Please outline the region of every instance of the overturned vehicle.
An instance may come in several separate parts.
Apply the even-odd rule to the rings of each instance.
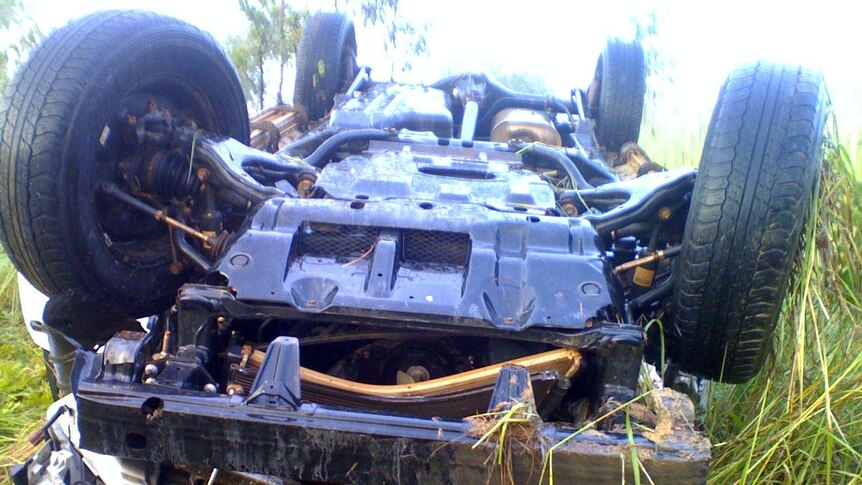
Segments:
[[[42,318],[60,391],[69,391],[35,441],[50,441],[15,477],[34,480],[51,470],[71,483],[111,479],[96,457],[110,457],[140,483],[218,482],[411,483],[483,483],[495,469],[520,484],[549,478],[620,482],[620,474],[647,473],[654,480],[702,483],[709,468],[709,442],[696,431],[690,398],[670,390],[652,390],[645,360],[660,370],[668,387],[687,375],[735,384],[759,372],[782,304],[805,216],[816,186],[825,109],[823,80],[805,69],[759,63],[733,72],[720,92],[698,169],[665,170],[638,147],[645,83],[643,51],[637,44],[612,40],[601,54],[592,84],[564,98],[516,93],[483,74],[455,75],[426,86],[374,81],[368,68],[358,68],[353,24],[341,14],[317,13],[306,22],[299,54],[291,130],[260,118],[250,125],[242,88],[232,65],[209,36],[182,22],[143,12],[104,12],[78,20],[52,34],[31,56],[5,94],[0,139],[0,219],[4,249],[31,284],[50,298]],[[638,470],[620,456],[634,446],[640,457]],[[67,448],[65,468],[47,457]],[[515,414],[509,433],[494,432]]]

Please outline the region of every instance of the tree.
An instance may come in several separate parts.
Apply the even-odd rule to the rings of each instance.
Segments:
[[[246,99],[250,102],[259,101],[257,104],[261,104],[265,86],[262,76],[257,75],[259,71],[255,59],[256,46],[252,45],[254,41],[249,34],[231,37],[227,40],[226,47],[226,51],[235,66],[246,95]]]
[[[0,0],[0,32],[7,30],[11,25],[17,11],[20,6],[17,1],[11,0]],[[0,90],[4,89],[8,81],[7,72],[8,56],[7,49],[5,48],[0,51]]]
[[[41,41],[43,35],[41,31],[28,16],[23,15],[22,6],[19,0],[0,0],[0,33],[16,28],[26,32],[17,41],[8,45],[0,45],[0,93],[4,90],[8,80],[8,70],[26,57],[27,52]]]
[[[283,0],[239,0],[239,5],[249,22],[249,31],[243,36],[230,38],[228,42],[228,54],[236,66],[242,82],[252,99],[256,99],[259,110],[264,108],[264,97],[267,91],[267,62],[274,61],[278,66],[278,87],[276,93],[276,103],[283,104],[283,89],[285,69],[295,57],[301,35],[301,24],[307,12],[293,9]]]
[[[379,27],[384,30],[383,48],[390,62],[390,79],[394,77],[397,65],[400,72],[407,72],[412,70],[412,60],[427,53],[428,47],[426,35],[428,28],[428,24],[415,25],[407,19],[399,9],[399,0],[360,0],[359,11],[366,26]],[[336,0],[336,9],[338,5]]]
[[[264,99],[270,88],[267,84],[269,70],[273,63],[277,65],[278,85],[275,94],[277,104],[283,104],[283,88],[285,71],[295,59],[301,37],[301,25],[308,13],[304,10],[296,10],[287,5],[286,0],[239,0],[239,5],[249,22],[249,29],[245,35],[229,38],[227,45],[227,52],[236,67],[249,100],[255,103],[261,111],[264,107]],[[399,0],[334,0],[332,5],[336,11],[343,9],[362,19],[365,26],[382,30],[382,47],[390,62],[390,78],[398,70],[406,72],[412,69],[412,60],[426,53],[428,46],[426,36],[428,24],[417,26],[408,21],[399,7]]]

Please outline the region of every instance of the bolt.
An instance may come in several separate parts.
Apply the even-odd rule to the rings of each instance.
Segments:
[[[170,273],[175,276],[182,274],[185,268],[183,263],[179,261],[174,261],[170,263],[169,268]]]
[[[158,368],[156,365],[152,364],[147,364],[144,369],[144,376],[147,377],[153,377],[157,375],[158,373]]]
[[[156,382],[156,380],[154,378],[150,377],[151,378],[147,378],[144,382],[146,384],[155,384]]]
[[[669,220],[672,214],[672,210],[668,207],[662,207],[658,212],[659,219],[663,221],[665,221]]]
[[[212,394],[216,393],[217,389],[216,385],[211,383],[207,383],[203,387],[204,392]]]
[[[196,175],[199,181],[203,183],[207,182],[210,176],[210,172],[205,168],[201,168],[197,170]]]
[[[577,209],[575,205],[575,204],[570,203],[566,203],[561,206],[567,215],[572,216],[577,214]]]
[[[297,190],[304,198],[308,194],[313,186],[314,182],[308,179],[299,181],[297,185]]]

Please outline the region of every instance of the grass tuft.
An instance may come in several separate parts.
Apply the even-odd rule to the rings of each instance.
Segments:
[[[515,484],[512,468],[512,453],[526,453],[532,455],[535,445],[544,450],[543,436],[540,434],[542,422],[534,407],[531,387],[519,399],[499,404],[496,408],[486,413],[479,414],[466,418],[472,425],[469,434],[478,438],[471,448],[475,449],[484,445],[491,445],[493,451],[484,462],[488,467],[487,483],[491,483],[492,476],[499,474],[499,483]]]

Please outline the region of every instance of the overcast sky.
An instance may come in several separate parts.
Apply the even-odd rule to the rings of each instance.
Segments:
[[[780,62],[800,64],[824,71],[844,131],[858,132],[862,126],[862,69],[858,49],[861,44],[858,25],[862,7],[855,1],[760,2],[756,1],[676,2],[545,1],[540,0],[472,2],[461,0],[401,0],[403,11],[419,23],[429,23],[429,57],[417,63],[409,79],[429,82],[452,70],[479,70],[491,67],[500,70],[532,72],[543,77],[551,89],[561,93],[572,87],[586,87],[593,73],[596,58],[608,35],[632,35],[631,18],[652,9],[659,15],[657,46],[674,64],[674,85],[668,93],[667,109],[678,114],[677,125],[709,116],[722,80],[735,66],[762,58]],[[75,2],[58,2],[50,0],[24,0],[26,11],[46,32],[88,12],[111,8],[143,8],[178,17],[211,32],[219,41],[244,31],[246,24],[235,0],[184,1],[178,0],[83,0]],[[376,68],[379,73],[389,73],[379,40],[363,33],[359,25],[360,61]],[[300,2],[315,8],[332,8],[332,0]]]

